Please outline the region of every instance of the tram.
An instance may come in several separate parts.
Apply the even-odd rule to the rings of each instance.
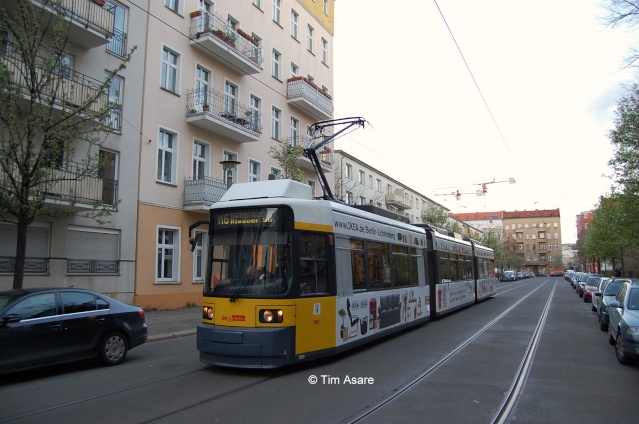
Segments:
[[[235,184],[210,208],[209,219],[190,225],[189,237],[198,225],[208,224],[207,268],[203,291],[202,322],[197,328],[197,345],[201,361],[213,365],[247,368],[274,368],[336,354],[472,304],[495,293],[494,259],[492,250],[454,234],[425,225],[411,225],[403,217],[370,205],[349,206],[334,199],[315,151],[354,126],[364,126],[364,118],[346,118],[315,123],[310,128],[311,140],[321,140],[304,149],[304,154],[313,164],[324,192],[322,197],[314,199],[311,186],[286,179]],[[324,129],[341,125],[345,127],[329,137],[322,134]],[[191,247],[201,244],[202,240],[190,238]]]
[[[197,347],[203,362],[220,366],[254,368],[273,368],[335,354],[472,304],[495,293],[494,261],[491,250],[474,242],[428,226],[417,226],[330,200],[314,199],[310,186],[290,180],[271,180],[235,184],[210,209],[207,272],[203,292],[203,318],[197,329]]]

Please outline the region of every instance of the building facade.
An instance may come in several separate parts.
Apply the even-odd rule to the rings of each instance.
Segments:
[[[165,308],[200,302],[205,270],[206,227],[197,228],[203,237],[193,253],[188,248],[189,225],[208,218],[208,208],[221,197],[229,184],[282,177],[282,168],[268,153],[285,143],[306,147],[309,142],[307,128],[315,122],[333,118],[333,72],[332,55],[334,23],[333,1],[295,0],[166,0],[148,2],[149,16],[142,111],[139,175],[140,187],[137,232],[137,262],[135,304]],[[303,181],[317,188],[318,181],[310,161],[300,156],[300,163],[304,171]],[[328,153],[321,156],[327,178],[332,185],[332,157]]]
[[[422,212],[430,205],[441,207],[447,212],[451,212],[447,208],[433,201],[415,190],[372,167],[366,163],[342,150],[336,150],[334,154],[334,190],[333,194],[335,198],[351,205],[372,205],[406,217],[410,223],[417,224],[422,223],[421,218]]]
[[[486,235],[492,233],[496,235],[499,239],[503,239],[503,211],[490,211],[488,212],[460,213],[451,213],[450,216],[466,224],[471,225],[477,230]]]
[[[126,5],[120,3],[88,0],[56,0],[64,17],[67,43],[59,75],[59,84],[54,107],[62,111],[78,104],[78,96],[90,95],[97,85],[105,79],[105,74],[119,67],[132,46],[138,46],[131,60],[112,82],[110,90],[102,94],[88,109],[98,108],[107,101],[117,103],[120,108],[113,111],[109,119],[110,130],[96,151],[86,151],[86,143],[77,142],[76,157],[62,157],[52,172],[64,173],[75,186],[69,186],[62,181],[47,193],[44,202],[51,205],[73,202],[75,215],[64,217],[39,216],[29,229],[27,240],[27,256],[23,286],[73,286],[93,289],[127,302],[133,302],[135,288],[138,179],[142,101],[140,88],[144,83],[144,67],[147,14],[147,0],[128,1]],[[17,229],[15,224],[0,221],[0,289],[12,288]],[[73,181],[83,173],[82,157],[87,154],[98,155],[102,165],[99,174]],[[14,34],[0,27],[3,34],[2,59],[15,66]],[[50,1],[31,1],[37,14],[42,14],[44,23],[55,12]],[[99,221],[83,216],[99,203],[107,204],[110,214]],[[45,30],[41,53],[42,60],[46,60],[53,37],[51,28]],[[6,0],[0,4],[10,15],[17,11],[19,0]]]
[[[531,271],[537,274],[549,273],[552,269],[563,269],[562,260],[562,249],[560,215],[560,209],[551,210],[519,211],[503,212],[504,241],[506,248],[515,253],[519,259],[522,271]]]

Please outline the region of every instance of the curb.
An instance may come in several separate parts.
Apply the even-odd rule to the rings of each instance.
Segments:
[[[186,330],[178,331],[173,333],[169,333],[153,335],[149,335],[147,338],[147,342],[150,342],[170,339],[175,338],[179,338],[188,336],[193,335],[197,332],[194,328],[193,330]]]

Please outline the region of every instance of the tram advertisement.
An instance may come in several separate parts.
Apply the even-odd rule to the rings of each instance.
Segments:
[[[410,288],[379,292],[359,293],[337,299],[336,344],[338,346],[373,335],[388,328],[416,321],[429,319],[430,315],[428,287],[408,287]]]
[[[435,302],[436,312],[439,313],[466,305],[475,302],[474,285],[474,280],[462,280],[464,281],[450,282],[446,282],[436,285],[436,297]]]
[[[395,227],[365,219],[338,213],[334,213],[333,223],[335,232],[341,234],[358,237],[365,237],[370,240],[425,247],[426,243],[424,235],[416,233],[400,228]]]

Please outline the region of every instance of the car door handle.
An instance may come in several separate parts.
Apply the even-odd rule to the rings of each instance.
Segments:
[[[99,317],[93,316],[89,318],[89,319],[99,323],[101,323],[105,321],[105,318],[103,317]]]

